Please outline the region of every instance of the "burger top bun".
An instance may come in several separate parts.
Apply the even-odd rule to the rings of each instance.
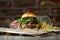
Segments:
[[[37,18],[37,17],[34,13],[27,11],[27,12],[23,14],[21,18],[29,17],[33,17]]]

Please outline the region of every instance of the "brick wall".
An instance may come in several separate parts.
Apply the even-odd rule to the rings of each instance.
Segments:
[[[28,9],[32,12],[33,12],[37,15],[39,16],[44,15],[48,15],[51,19],[54,24],[54,25],[59,26],[60,26],[60,0],[56,1],[58,0],[0,0],[0,26],[8,27],[8,24],[14,20],[20,18],[22,14],[28,10]]]

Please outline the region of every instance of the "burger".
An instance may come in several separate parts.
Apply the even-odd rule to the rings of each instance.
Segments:
[[[18,21],[22,29],[36,29],[40,28],[38,17],[33,13],[28,11],[26,13],[25,12],[19,20],[18,18]]]

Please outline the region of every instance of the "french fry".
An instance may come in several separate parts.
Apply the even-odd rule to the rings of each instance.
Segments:
[[[53,26],[53,24],[50,25],[45,22],[43,24],[42,22],[41,29],[42,30],[55,30],[56,28],[56,26]]]

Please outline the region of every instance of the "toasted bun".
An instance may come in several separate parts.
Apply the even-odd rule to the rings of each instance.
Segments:
[[[29,17],[33,17],[37,18],[37,17],[34,13],[30,12],[27,12],[23,14],[21,18]]]
[[[37,30],[39,28],[30,29],[32,28],[23,28],[23,30]]]

